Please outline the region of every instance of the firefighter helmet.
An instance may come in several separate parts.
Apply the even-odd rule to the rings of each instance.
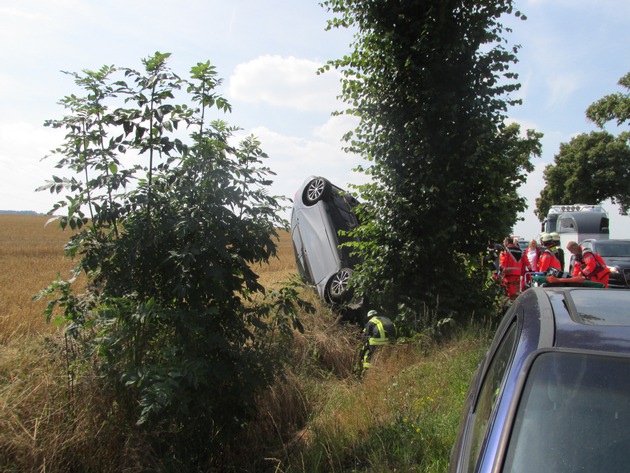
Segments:
[[[543,233],[541,236],[541,243],[542,241],[543,245],[548,246],[553,243],[553,238],[551,234],[549,233]]]

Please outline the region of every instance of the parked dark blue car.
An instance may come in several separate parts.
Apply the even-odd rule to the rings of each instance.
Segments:
[[[517,299],[504,316],[489,350],[469,388],[457,437],[451,453],[450,472],[578,473],[585,472],[630,472],[630,291],[568,287],[535,287],[526,291]]]

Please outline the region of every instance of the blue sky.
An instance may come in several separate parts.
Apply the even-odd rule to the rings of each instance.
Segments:
[[[173,53],[169,65],[182,76],[197,62],[210,60],[224,80],[221,91],[234,108],[225,120],[260,138],[264,150],[270,157],[267,163],[277,174],[272,193],[291,197],[299,184],[310,174],[324,175],[342,187],[366,179],[351,170],[362,161],[341,151],[343,133],[353,126],[348,120],[330,115],[341,106],[335,101],[340,89],[337,72],[315,75],[318,66],[347,52],[353,35],[346,31],[324,31],[328,13],[313,0],[181,0],[177,1],[147,0],[0,0],[0,161],[0,209],[48,211],[57,197],[33,191],[55,172],[52,161],[40,159],[62,142],[60,132],[43,127],[44,120],[63,116],[63,109],[57,103],[62,97],[76,91],[70,77],[59,72],[98,68],[104,64],[141,69],[140,60],[156,51]],[[514,71],[520,74],[522,106],[509,111],[510,119],[544,133],[542,158],[535,160],[536,169],[521,192],[532,205],[514,231],[528,239],[538,234],[539,224],[533,213],[534,200],[544,185],[541,172],[559,150],[559,145],[575,135],[595,129],[585,118],[584,111],[592,102],[607,94],[620,91],[616,81],[630,70],[630,2],[614,0],[517,0],[517,7],[527,15],[528,21],[509,21],[514,30],[509,40],[522,46]],[[615,206],[605,204],[611,215],[611,238],[630,237],[630,217],[620,217]],[[617,134],[616,126],[607,130]]]

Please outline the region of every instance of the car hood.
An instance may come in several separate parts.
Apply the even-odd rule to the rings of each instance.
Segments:
[[[616,257],[612,256],[614,257],[603,257],[604,260],[608,266],[614,266],[619,268],[626,269],[630,268],[630,257]]]

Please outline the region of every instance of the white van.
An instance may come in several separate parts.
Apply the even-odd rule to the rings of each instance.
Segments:
[[[542,225],[542,231],[548,233],[557,232],[560,236],[560,245],[564,251],[569,241],[580,242],[587,239],[605,240],[609,239],[609,217],[607,211],[600,205],[573,204],[569,205],[555,205],[551,207]],[[568,263],[568,258],[565,258],[565,267]],[[566,271],[567,267],[562,269]]]

